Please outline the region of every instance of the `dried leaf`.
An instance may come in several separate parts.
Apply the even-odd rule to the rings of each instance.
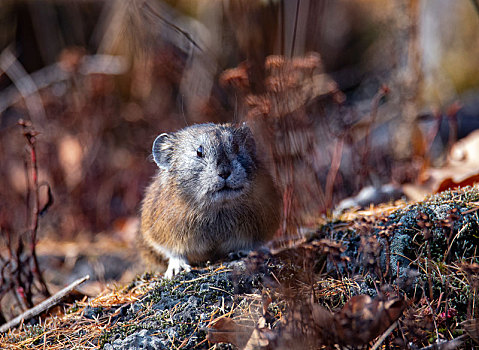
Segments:
[[[462,270],[468,274],[473,275],[479,275],[479,264],[477,263],[466,263],[464,262],[460,264],[461,271]]]
[[[287,317],[286,323],[284,328],[280,334],[278,341],[281,349],[304,349],[315,348],[321,345],[332,345],[338,342],[334,328],[334,314],[320,305],[309,302],[305,303],[296,303],[292,305],[292,308]]]
[[[247,69],[247,65],[244,63],[235,68],[229,69],[224,71],[221,75],[219,80],[221,85],[225,87],[231,87],[235,88],[239,91],[246,92],[249,88],[249,79]]]
[[[335,314],[335,324],[338,335],[338,339],[342,340],[344,344],[358,346],[366,344],[384,332],[393,323],[400,317],[406,306],[406,304],[403,298],[397,298],[385,301],[378,298],[373,299],[366,295],[359,295],[351,298],[339,313]]]
[[[53,204],[54,200],[50,185],[47,183],[43,183],[39,186],[39,190],[45,187],[46,187],[46,192],[43,197],[47,196],[46,197],[46,201],[45,199],[41,202],[43,203],[39,212],[39,215],[42,216],[46,213],[50,206]]]
[[[479,174],[476,174],[469,176],[459,181],[454,180],[453,178],[449,177],[443,180],[438,186],[435,191],[435,193],[437,193],[450,189],[454,188],[459,187],[471,186],[478,182],[479,182]]]
[[[242,347],[248,342],[253,330],[251,327],[240,325],[230,318],[223,317],[213,321],[212,325],[209,327],[207,336],[206,337],[207,340],[212,343],[229,343],[233,344],[238,347]]]
[[[470,319],[461,323],[462,327],[467,334],[476,342],[479,343],[479,323],[477,319]]]
[[[415,185],[410,184],[403,186],[403,190],[410,200],[421,200],[425,194],[432,193],[437,193],[460,186],[463,187],[479,182],[479,154],[476,149],[479,149],[479,130],[477,130],[455,143],[452,148],[450,154],[447,164],[440,168],[432,168],[427,170],[424,174],[425,180],[423,183]]]
[[[373,299],[366,295],[360,295],[351,298],[340,311],[334,314],[318,304],[308,303],[295,306],[289,315],[283,332],[279,341],[284,348],[307,349],[322,346],[362,346],[368,343],[386,331],[402,314],[406,305],[404,299],[398,298],[384,301],[379,298]]]
[[[273,332],[269,329],[265,328],[263,329],[255,328],[252,333],[250,338],[242,350],[266,350],[273,349],[270,339],[274,337]]]

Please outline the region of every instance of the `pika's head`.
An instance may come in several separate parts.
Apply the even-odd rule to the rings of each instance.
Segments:
[[[154,160],[162,173],[175,183],[180,195],[186,200],[197,205],[224,205],[233,204],[240,198],[250,193],[257,165],[255,143],[251,131],[247,126],[235,127],[230,125],[198,124],[186,128],[171,134],[161,134],[154,141],[152,151]]]

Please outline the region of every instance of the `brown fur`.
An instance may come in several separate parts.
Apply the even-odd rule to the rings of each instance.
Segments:
[[[241,250],[250,250],[267,241],[273,237],[279,225],[280,219],[281,198],[271,176],[260,161],[255,157],[255,168],[251,185],[241,197],[226,206],[200,205],[187,201],[180,195],[179,184],[167,170],[160,170],[147,190],[142,206],[141,221],[141,234],[139,238],[139,244],[144,258],[148,264],[153,264],[163,270],[167,267],[168,258],[159,253],[154,247],[155,243],[177,255],[185,257],[191,265],[223,257],[230,252]]]

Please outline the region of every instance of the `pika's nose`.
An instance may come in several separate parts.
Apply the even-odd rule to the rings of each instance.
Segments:
[[[231,175],[231,169],[229,166],[225,165],[220,165],[218,168],[218,174],[221,178],[226,179]]]

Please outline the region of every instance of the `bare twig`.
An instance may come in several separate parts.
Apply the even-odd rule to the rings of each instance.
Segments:
[[[332,206],[334,183],[341,164],[341,158],[343,154],[344,137],[337,139],[332,158],[331,167],[327,175],[325,190],[325,198],[326,208],[330,209]]]
[[[0,94],[0,113],[19,101],[23,98],[27,102],[30,98],[30,94],[36,93],[40,90],[48,87],[52,85],[72,78],[72,73],[62,69],[59,63],[54,63],[28,75],[23,76],[17,80],[15,85],[5,88]],[[128,66],[126,60],[118,56],[97,54],[95,55],[85,55],[79,68],[79,73],[85,75],[94,74],[117,75],[124,74]],[[35,90],[23,88],[26,85],[35,86]],[[0,74],[7,66],[3,66],[0,61]],[[20,89],[19,86],[23,87]]]
[[[25,137],[30,149],[30,156],[32,171],[32,186],[34,199],[32,211],[30,234],[30,252],[34,265],[34,271],[39,281],[42,288],[42,292],[46,297],[50,296],[50,293],[41,273],[35,248],[37,243],[37,236],[39,215],[40,211],[39,206],[39,195],[38,172],[37,157],[35,145],[35,137],[37,134],[36,130],[30,129],[30,125],[23,121],[18,122],[23,128]]]
[[[372,350],[374,350],[378,349],[390,333],[397,327],[398,323],[396,322],[394,322],[381,336],[371,349]]]
[[[2,70],[11,80],[23,98],[30,115],[30,118],[35,121],[40,122],[46,119],[42,101],[38,92],[38,88],[33,80],[25,70],[12,52],[10,45],[0,55],[0,74]]]
[[[294,55],[295,46],[297,33],[297,29],[298,21],[300,6],[300,0],[297,0],[295,12],[295,18],[294,22],[293,35],[291,47],[291,51],[290,52],[292,58]]]
[[[369,173],[369,168],[367,164],[369,157],[370,150],[370,146],[371,130],[375,123],[377,118],[378,109],[382,98],[386,96],[389,92],[389,88],[386,86],[382,86],[379,90],[375,95],[372,101],[369,123],[368,121],[367,126],[365,133],[364,143],[362,151],[362,158],[361,162],[362,166],[361,168],[363,173],[360,179],[365,179]]]
[[[477,0],[471,0],[472,3],[474,7],[477,14],[479,14],[479,1]]]
[[[447,147],[448,153],[449,154],[455,142],[457,141],[458,127],[457,113],[459,112],[462,107],[460,103],[456,101],[449,106],[447,111],[446,114],[449,126],[449,134]]]
[[[151,2],[143,1],[141,6],[144,11],[144,15],[148,13],[153,15],[156,18],[163,22],[169,27],[186,38],[188,42],[189,42],[201,52],[203,51],[202,47],[197,43],[193,37],[189,32],[184,30],[175,24],[160,13],[157,8],[153,7]]]
[[[49,298],[45,300],[36,306],[28,310],[0,327],[0,333],[5,332],[9,329],[19,324],[23,321],[30,319],[38,315],[47,310],[58,303],[66,296],[71,292],[79,285],[89,279],[89,275],[87,275],[75,281]]]
[[[439,343],[434,343],[428,346],[422,348],[419,350],[427,350],[442,349],[446,350],[451,349],[457,349],[463,342],[463,341],[467,339],[467,335],[462,335],[454,339],[448,341],[444,341]]]

